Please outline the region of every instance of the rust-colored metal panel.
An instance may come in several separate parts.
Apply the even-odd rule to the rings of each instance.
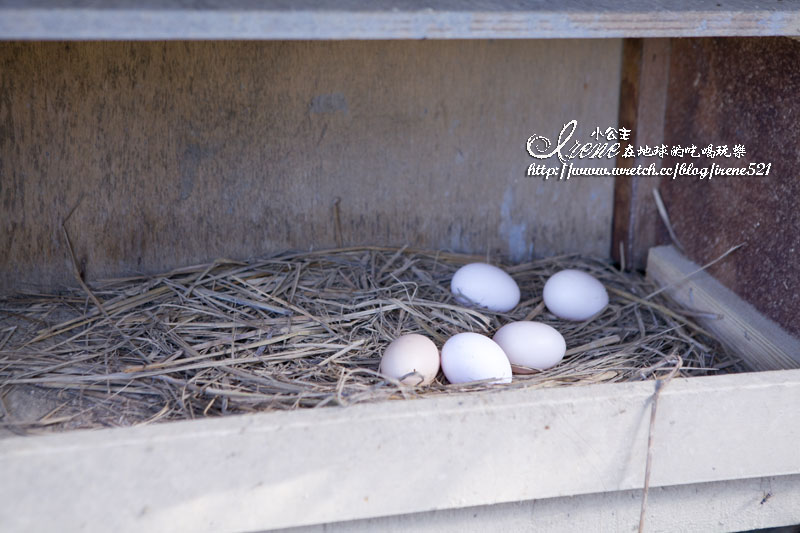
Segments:
[[[31,283],[74,283],[60,225],[74,209],[66,224],[79,266],[90,279],[139,271],[154,271],[220,257],[245,258],[285,249],[363,244],[403,245],[509,255],[516,259],[576,251],[607,257],[609,248],[613,186],[610,178],[559,181],[525,177],[530,162],[524,143],[533,132],[555,137],[567,120],[578,119],[583,137],[595,126],[616,124],[621,41],[520,41],[0,43],[0,289]]]
[[[666,143],[676,145],[744,145],[747,154],[742,158],[724,157],[694,159],[695,166],[709,166],[713,162],[724,167],[746,167],[751,163],[770,163],[769,176],[700,178],[684,176],[662,181],[660,189],[678,238],[692,259],[701,264],[711,261],[736,244],[746,245],[709,270],[717,279],[795,335],[800,334],[800,150],[800,43],[788,38],[673,39],[666,126]],[[681,158],[666,158],[664,166],[692,162],[685,156]]]

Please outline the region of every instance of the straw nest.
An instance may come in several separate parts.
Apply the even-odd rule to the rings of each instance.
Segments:
[[[8,402],[0,402],[2,425],[17,432],[41,429],[128,425],[262,410],[307,408],[473,391],[487,391],[649,379],[672,363],[670,358],[678,354],[684,362],[679,375],[692,376],[728,371],[737,364],[692,318],[697,314],[678,309],[639,275],[622,273],[605,262],[573,256],[554,257],[511,266],[501,265],[519,283],[523,300],[511,313],[496,313],[459,305],[448,290],[451,277],[459,265],[487,258],[407,249],[364,247],[318,252],[291,253],[248,262],[221,260],[160,275],[103,281],[57,294],[26,294],[0,300],[0,399],[16,389],[32,389],[51,398],[55,406],[33,420],[20,420],[8,409]],[[441,373],[433,385],[423,388],[408,387],[378,374],[381,353],[390,341],[404,333],[420,333],[433,339],[439,347],[453,334],[470,331],[491,335],[503,324],[521,319],[546,322],[562,332],[569,349],[563,362],[551,370],[514,378],[512,384],[449,385]],[[578,323],[559,320],[545,309],[540,295],[547,277],[564,268],[580,268],[602,281],[610,293],[610,305],[594,320]]]

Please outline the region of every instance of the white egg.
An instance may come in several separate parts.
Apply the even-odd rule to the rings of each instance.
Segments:
[[[433,341],[424,336],[417,334],[407,334],[392,341],[383,354],[380,365],[380,374],[399,380],[406,385],[428,385],[434,380],[438,372],[440,363],[439,351]]]
[[[451,281],[451,291],[459,302],[465,305],[474,305],[498,312],[506,312],[516,307],[520,300],[520,289],[512,277],[498,267],[484,263],[470,263],[457,270]]]
[[[583,271],[568,269],[559,272],[550,277],[545,284],[543,291],[543,300],[548,310],[555,315],[564,319],[576,321],[584,321],[600,313],[607,305],[609,300],[606,288],[596,279]]]
[[[507,383],[511,381],[512,373],[509,361],[501,347],[491,339],[478,333],[467,332],[454,335],[443,346],[441,356],[442,370],[450,383],[462,383],[490,379],[496,379],[495,383]]]
[[[520,321],[506,324],[495,333],[493,339],[504,351],[516,373],[526,373],[526,369],[544,370],[555,366],[563,359],[566,349],[566,344],[562,335],[554,328],[544,323],[529,321]]]

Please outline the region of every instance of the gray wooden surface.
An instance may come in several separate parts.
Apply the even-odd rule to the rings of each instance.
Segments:
[[[223,257],[244,258],[285,250],[336,246],[334,204],[338,201],[342,244],[409,245],[436,249],[509,255],[515,259],[571,252],[607,256],[610,244],[613,178],[575,178],[566,183],[525,177],[532,159],[525,150],[526,138],[535,133],[555,138],[565,122],[577,118],[580,138],[587,143],[594,127],[616,125],[621,41],[560,41],[308,42],[11,43],[0,46],[0,250],[0,289],[16,289],[25,285],[75,283],[60,226],[65,220],[79,266],[89,279],[139,272],[152,272]]]
[[[539,0],[516,1],[512,0],[437,0],[421,3],[410,0],[347,1],[279,0],[264,1],[246,0],[169,0],[165,1],[113,0],[90,2],[79,0],[1,0],[0,5],[0,38],[9,39],[364,39],[541,38],[790,35],[800,34],[800,8],[796,2],[776,0],[754,2],[746,0],[703,1],[637,0],[633,2],[570,0],[559,2]]]
[[[251,531],[577,495],[637,490],[643,486],[654,381],[645,381],[558,388],[472,393],[331,408],[276,412],[110,429],[0,439],[0,522],[7,531],[192,532]],[[653,435],[651,492],[666,487],[765,477],[790,477],[800,473],[797,443],[800,438],[800,369],[707,377],[675,378],[661,392]],[[731,493],[715,501],[741,504],[741,513],[761,513],[731,524],[754,525],[798,518],[796,485],[775,484],[775,502],[761,507],[752,486],[744,498]],[[625,506],[620,507],[618,532],[633,530]],[[713,524],[685,530],[715,531]],[[773,510],[772,505],[786,505],[785,515]]]
[[[573,533],[580,530],[601,533],[636,532],[639,519],[642,494],[641,489],[564,497],[419,513],[284,529],[280,533],[468,533],[503,532],[526,533]],[[657,488],[649,491],[645,525],[645,531],[654,533],[685,532],[736,532],[797,524],[800,520],[800,475],[748,479]],[[767,530],[771,533],[797,533],[797,528]]]

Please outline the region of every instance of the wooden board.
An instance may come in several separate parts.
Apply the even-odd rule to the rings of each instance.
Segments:
[[[532,159],[525,150],[526,139],[535,133],[555,137],[567,121],[578,119],[582,139],[597,125],[615,125],[621,41],[568,41],[15,43],[0,45],[0,250],[0,290],[28,285],[74,283],[60,227],[74,209],[66,225],[80,266],[89,279],[139,271],[152,272],[223,257],[244,258],[284,250],[366,244],[393,245],[507,255],[518,260],[567,252],[609,256],[613,178],[573,179],[566,183],[525,177]],[[334,206],[338,204],[342,235],[337,236]]]
[[[664,121],[669,75],[669,63],[671,43],[669,39],[625,40],[623,51],[623,65],[620,96],[620,125],[631,131],[631,139],[622,146],[630,145],[634,150],[642,146],[660,146],[664,141]],[[611,254],[614,260],[624,265],[627,270],[645,270],[648,248],[664,242],[664,229],[659,218],[652,191],[657,188],[660,180],[659,176],[620,176],[615,177],[613,231]],[[617,167],[628,168],[641,166],[646,167],[653,163],[660,169],[661,159],[641,156],[626,158],[620,154],[617,158]]]
[[[725,168],[747,168],[750,163],[771,164],[769,176],[717,176],[710,180],[687,176],[662,181],[660,190],[678,238],[690,259],[699,264],[710,262],[733,246],[744,243],[744,247],[709,270],[716,279],[791,333],[800,337],[800,320],[796,317],[800,304],[800,153],[796,148],[800,143],[800,41],[783,38],[765,39],[697,39],[673,41],[665,135],[667,145],[707,147],[725,145],[731,150],[738,144],[746,149],[745,157],[690,158],[667,157],[663,163],[668,167],[681,163],[708,168],[712,163]]]
[[[389,533],[482,533],[489,531],[568,533],[579,531],[637,531],[642,493],[638,490],[611,492],[439,511],[285,529],[280,533],[370,533],[378,531]],[[735,532],[800,524],[800,475],[664,487],[649,491],[644,531],[663,532],[676,531]],[[798,533],[796,529],[770,531],[772,533]]]
[[[743,359],[746,364],[756,370],[775,370],[787,368],[800,368],[800,339],[795,338],[720,283],[696,264],[687,259],[670,246],[652,247],[648,261],[647,276],[661,286],[667,287],[667,293],[683,306],[710,315],[709,317],[698,316],[697,321],[718,337],[729,350]]]
[[[697,1],[639,0],[632,2],[569,0],[563,2],[495,0],[460,2],[452,0],[434,0],[421,5],[410,0],[349,1],[275,0],[256,2],[249,0],[170,0],[159,2],[143,2],[132,0],[108,0],[88,3],[77,0],[41,0],[34,2],[3,0],[0,4],[0,38],[23,39],[362,39],[535,38],[636,37],[751,35],[800,35],[800,8],[793,2],[777,0],[754,2],[743,0],[701,0]]]
[[[653,381],[550,389],[506,391],[289,412],[278,412],[126,428],[0,439],[0,522],[10,531],[249,531],[575,495],[641,489],[643,484]],[[651,490],[670,486],[800,474],[797,446],[800,435],[800,370],[675,379],[661,392],[654,432]]]

